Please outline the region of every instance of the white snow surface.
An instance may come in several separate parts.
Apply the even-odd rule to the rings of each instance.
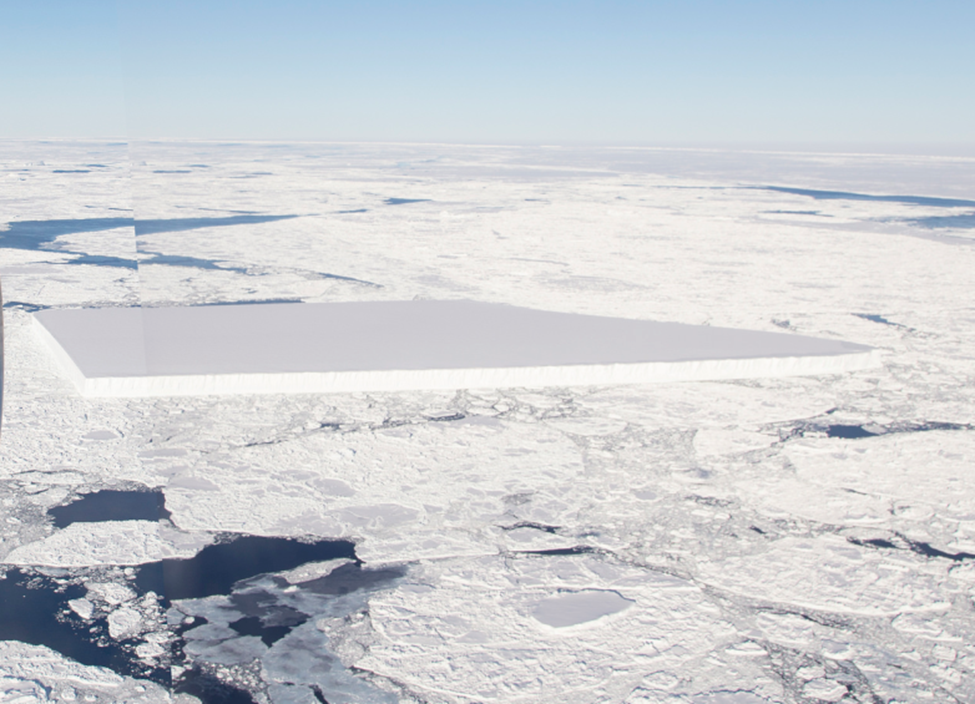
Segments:
[[[654,703],[965,702],[975,700],[975,418],[975,252],[970,229],[926,227],[925,218],[964,215],[975,208],[926,202],[826,199],[764,187],[975,199],[975,160],[965,158],[630,149],[601,150],[401,145],[155,143],[138,144],[4,142],[0,170],[7,231],[0,230],[7,350],[0,474],[0,549],[5,561],[57,571],[137,564],[146,555],[191,555],[222,533],[352,539],[365,570],[402,569],[403,578],[340,597],[303,592],[300,569],[275,582],[275,598],[320,613],[271,646],[228,628],[228,597],[181,605],[215,626],[192,637],[191,656],[267,702],[315,701],[314,683],[329,701]],[[35,310],[192,306],[248,302],[360,302],[470,300],[572,314],[741,329],[864,344],[883,352],[883,366],[794,376],[649,384],[536,385],[436,390],[240,394],[227,396],[81,397],[32,328]],[[54,701],[168,700],[160,688],[72,662],[42,647],[0,642],[1,691]],[[45,510],[96,490],[137,486],[162,489],[173,524],[117,526],[120,544],[111,547],[96,523],[53,529]],[[99,587],[85,596],[95,613],[108,613],[119,637],[145,629],[143,653],[160,650],[152,609]],[[26,221],[60,232],[37,249],[7,246]],[[88,173],[53,173],[94,162]]]

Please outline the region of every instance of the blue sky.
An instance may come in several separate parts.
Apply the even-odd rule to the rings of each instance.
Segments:
[[[588,143],[654,145],[975,143],[975,40],[975,1],[769,0],[654,2],[494,1],[488,2],[248,0],[0,0],[0,137],[98,137],[475,142],[480,143]]]

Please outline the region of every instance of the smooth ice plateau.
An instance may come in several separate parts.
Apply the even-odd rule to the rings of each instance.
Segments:
[[[710,704],[964,702],[975,700],[975,361],[973,212],[975,159],[914,156],[711,151],[310,144],[4,142],[0,167],[6,373],[0,467],[1,608],[0,659],[0,699],[15,701],[192,702],[526,702]],[[629,383],[539,384],[329,393],[309,388],[219,395],[83,396],[36,328],[36,321],[93,310],[233,310],[473,300],[501,308],[741,331],[874,348],[821,359],[872,357],[880,366],[808,369],[795,376]],[[222,564],[223,585],[204,588],[165,580],[203,564]],[[61,641],[22,627],[31,615]]]
[[[765,377],[850,371],[878,365],[880,355],[865,345],[785,334],[569,314],[462,300],[248,305],[158,308],[100,308],[47,310],[34,313],[35,328],[76,388],[85,396],[166,396],[203,394],[345,392],[565,386]]]

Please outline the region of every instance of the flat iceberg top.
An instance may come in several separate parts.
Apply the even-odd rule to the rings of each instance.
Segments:
[[[567,366],[843,355],[868,352],[871,348],[853,343],[787,334],[543,311],[500,304],[459,300],[390,302],[300,303],[154,308],[107,308],[44,310],[34,315],[87,378],[146,376],[261,374]]]

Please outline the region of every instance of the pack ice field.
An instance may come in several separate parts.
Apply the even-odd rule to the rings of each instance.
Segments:
[[[195,702],[658,702],[696,704],[970,701],[975,697],[975,418],[975,186],[975,159],[899,155],[370,144],[4,142],[0,154],[0,245],[6,372],[0,456],[0,692],[12,701]],[[569,315],[771,333],[872,350],[872,364],[680,379],[494,377],[482,387],[469,377],[438,388],[253,389],[240,393],[84,395],[35,322],[76,309],[161,309],[459,301]]]

